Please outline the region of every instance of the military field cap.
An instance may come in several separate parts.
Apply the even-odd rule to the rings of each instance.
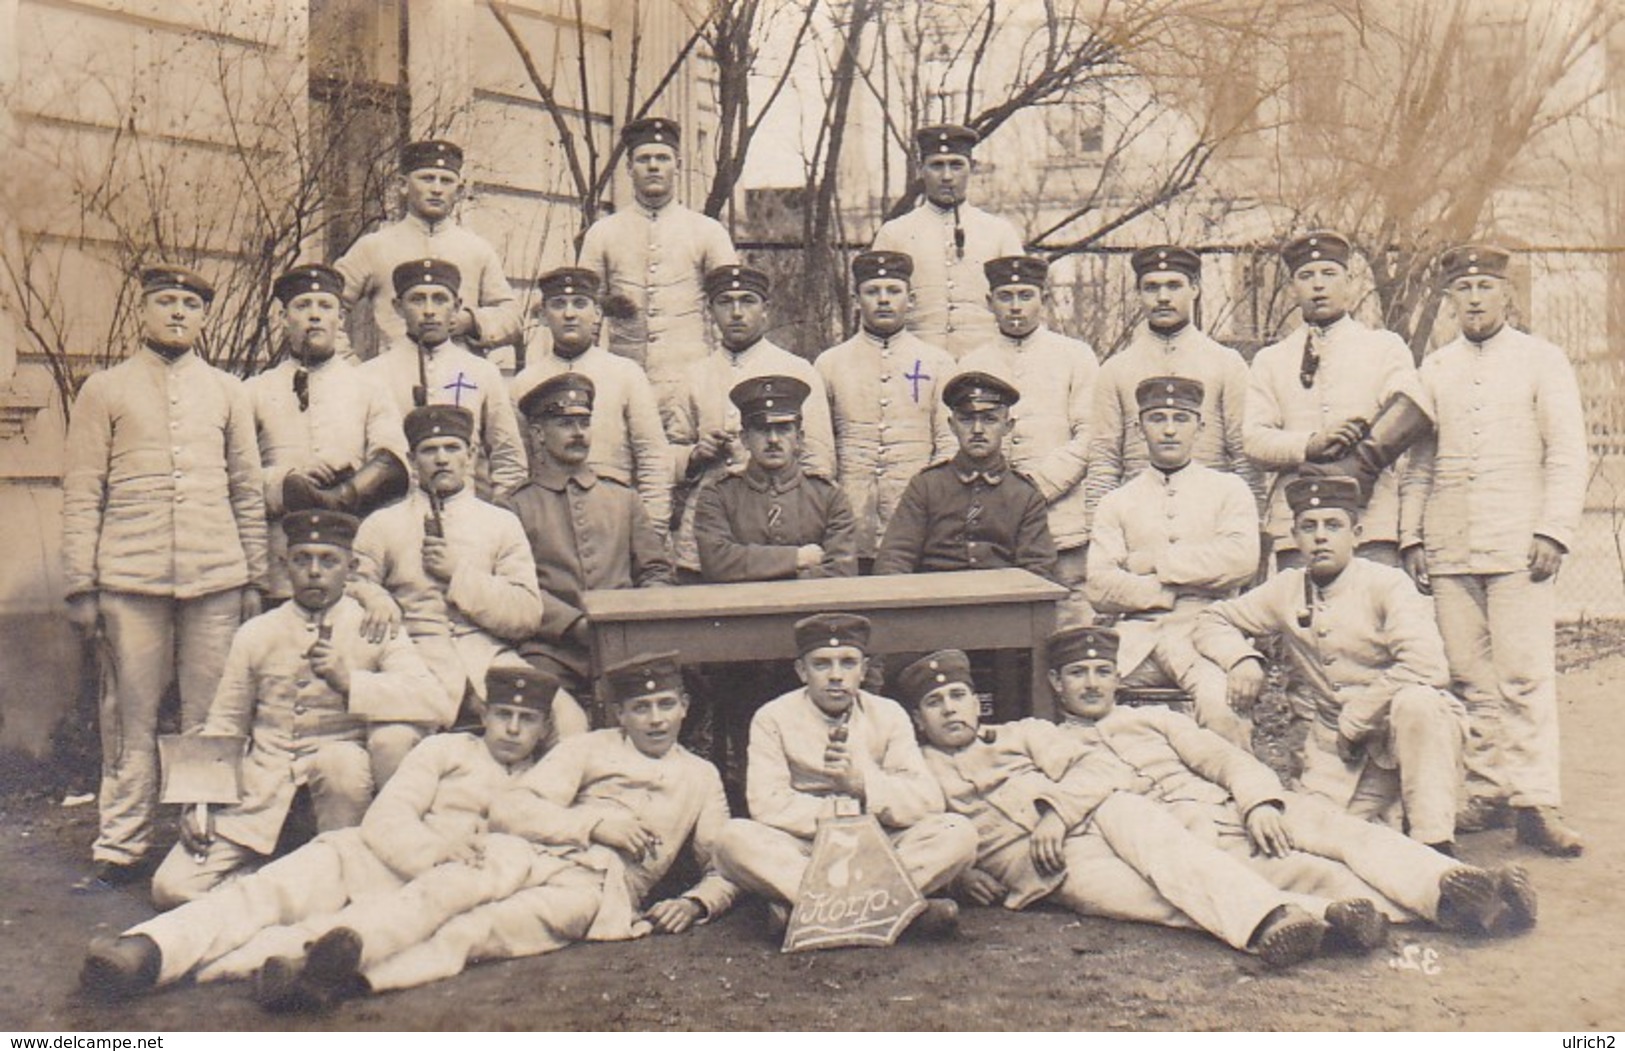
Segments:
[[[1097,660],[1116,661],[1119,645],[1119,638],[1116,632],[1110,629],[1084,625],[1066,628],[1053,633],[1046,642],[1046,658],[1049,669],[1059,669],[1081,660]]]
[[[895,278],[905,280],[911,279],[913,272],[913,258],[907,253],[883,250],[870,250],[859,253],[853,260],[851,266],[854,287],[860,286],[867,281],[878,278]]]
[[[1509,252],[1498,246],[1487,244],[1469,244],[1451,248],[1441,255],[1439,263],[1442,282],[1447,285],[1462,277],[1481,276],[1506,277],[1511,257]]]
[[[1047,282],[1049,263],[1042,258],[1025,255],[998,257],[985,263],[983,269],[990,290],[1015,285],[1030,285],[1042,288]]]
[[[548,672],[532,667],[494,666],[487,670],[485,681],[487,706],[498,705],[510,706],[551,713],[551,704],[560,687],[560,681]]]
[[[770,280],[767,274],[749,266],[738,264],[729,264],[712,269],[706,274],[704,280],[704,291],[708,301],[726,292],[745,291],[754,292],[764,298],[769,298]]]
[[[402,149],[400,160],[400,171],[408,173],[424,169],[440,169],[460,173],[464,162],[464,155],[460,146],[445,140],[422,140],[409,143]]]
[[[942,397],[944,403],[952,409],[971,412],[977,412],[1016,404],[1020,398],[1020,392],[1011,384],[986,372],[970,371],[954,376],[944,387]]]
[[[1171,408],[1186,409],[1198,413],[1202,412],[1205,389],[1201,381],[1181,376],[1158,376],[1144,379],[1136,386],[1135,395],[1139,412],[1160,408]]]
[[[813,650],[830,647],[855,647],[867,653],[870,641],[871,623],[867,618],[854,614],[835,612],[813,614],[794,623],[795,640],[798,655],[804,655]]]
[[[932,691],[952,683],[961,683],[969,687],[974,687],[969,658],[962,650],[944,649],[927,655],[905,667],[899,674],[897,681],[899,700],[908,707],[916,707]]]
[[[214,286],[200,274],[190,268],[175,264],[156,264],[140,269],[139,276],[143,294],[172,289],[193,292],[202,298],[206,304],[211,303],[216,294]]]
[[[1362,506],[1360,481],[1352,477],[1337,475],[1320,476],[1296,478],[1286,486],[1285,495],[1289,508],[1294,516],[1308,510],[1327,508],[1335,508],[1355,512]]]
[[[921,127],[915,133],[915,140],[922,157],[946,154],[958,154],[968,158],[980,140],[979,134],[972,129],[961,125],[944,124]]]
[[[621,138],[628,155],[643,145],[654,144],[664,145],[676,149],[680,148],[681,133],[680,126],[676,121],[663,117],[650,117],[632,121],[624,126],[621,133]]]
[[[729,393],[729,398],[740,411],[742,421],[746,426],[798,422],[802,419],[801,409],[812,388],[798,378],[780,375],[747,378],[734,386]]]
[[[357,518],[347,513],[329,510],[313,510],[292,511],[280,520],[289,547],[304,544],[326,544],[350,549],[360,522]]]
[[[538,290],[544,299],[559,296],[583,295],[597,299],[601,290],[601,280],[599,274],[592,270],[580,267],[567,266],[554,269],[540,276],[537,280]]]
[[[405,262],[396,266],[392,274],[392,283],[397,297],[404,296],[410,289],[423,285],[439,285],[445,287],[455,294],[460,292],[461,277],[459,269],[452,263],[440,259],[426,258]]]
[[[455,405],[435,404],[412,409],[405,417],[403,427],[408,444],[413,448],[425,440],[441,437],[455,437],[471,443],[475,421],[474,414],[468,408]]]
[[[1131,265],[1138,279],[1149,273],[1180,273],[1194,281],[1201,278],[1201,259],[1195,252],[1187,248],[1171,245],[1156,245],[1139,248],[1131,255]]]
[[[574,372],[564,372],[548,378],[527,392],[521,399],[518,406],[521,414],[531,420],[545,417],[592,416],[596,386],[588,376]]]
[[[603,676],[613,702],[621,702],[665,692],[680,692],[683,687],[678,651],[639,654],[605,669]]]
[[[334,268],[318,263],[308,263],[294,267],[277,278],[272,287],[273,296],[285,306],[293,299],[303,294],[316,293],[326,293],[340,297],[344,287],[344,279]]]
[[[1289,271],[1295,271],[1307,264],[1322,261],[1330,261],[1347,267],[1352,251],[1350,243],[1342,234],[1329,230],[1319,230],[1304,234],[1286,243],[1281,250],[1282,261]]]

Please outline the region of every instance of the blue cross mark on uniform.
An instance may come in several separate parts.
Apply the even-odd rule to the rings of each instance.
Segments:
[[[466,373],[460,371],[452,382],[445,385],[443,389],[454,392],[454,404],[460,406],[462,393],[466,391],[473,391],[478,390],[478,386],[467,379]]]
[[[916,359],[912,372],[904,374],[904,378],[910,381],[912,398],[917,403],[920,399],[920,382],[934,378],[929,374],[925,373],[923,369],[923,363],[920,359]]]

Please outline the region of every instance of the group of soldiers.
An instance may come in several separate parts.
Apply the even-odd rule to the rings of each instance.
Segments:
[[[1044,898],[1082,913],[1197,928],[1283,967],[1331,946],[1369,951],[1397,921],[1498,936],[1533,926],[1536,895],[1523,868],[1458,863],[1456,835],[1515,824],[1518,841],[1558,857],[1583,849],[1559,813],[1553,580],[1578,527],[1587,456],[1576,380],[1562,350],[1510,326],[1509,254],[1488,244],[1451,249],[1438,266],[1462,334],[1416,367],[1403,340],[1355,321],[1350,242],[1330,230],[1295,236],[1281,251],[1303,324],[1248,362],[1195,327],[1202,262],[1184,246],[1146,246],[1132,256],[1145,321],[1109,361],[1043,324],[1049,270],[1007,222],[967,203],[976,133],[949,125],[917,132],[923,199],[851,262],[858,332],[810,362],[767,341],[771,279],[739,260],[724,228],[675,202],[681,131],[656,117],[623,129],[635,202],[589,229],[577,262],[536,280],[546,341],[510,381],[483,353],[519,338],[523,319],[493,248],[452,218],[463,188],[461,149],[444,141],[410,143],[401,156],[402,219],[364,237],[334,265],[302,264],[276,280],[284,357],[243,383],[195,353],[213,287],[179,265],[142,271],[141,346],[84,385],[70,422],[64,515],[69,617],[99,642],[109,672],[94,888],[150,880],[159,917],[90,946],[81,979],[87,992],[120,997],[183,978],[251,977],[268,1008],[306,1009],[455,974],[470,961],[542,953],[576,941],[679,932],[723,913],[742,889],[764,898],[773,928],[788,925],[820,821],[854,804],[876,818],[926,905],[913,929],[950,932],[961,900],[1019,908]],[[725,756],[750,816],[733,819],[719,768],[678,741],[696,684],[746,694],[772,677],[693,674],[673,652],[595,668],[583,594],[593,589],[1019,567],[1067,586],[1058,630],[1038,653],[1062,718],[983,727],[971,656],[948,649],[904,660],[853,613],[818,613],[795,625],[794,687],[783,694],[693,699],[750,712],[744,756]],[[174,684],[185,732],[243,739],[239,802],[186,809],[175,848],[154,867],[158,708]],[[1266,653],[1280,663],[1292,712],[1310,724],[1295,792],[1251,754],[1251,711],[1267,680]],[[360,365],[347,352],[344,311],[369,309],[389,345]],[[1176,688],[1193,712],[1117,705],[1119,689]],[[676,896],[647,900],[687,844],[701,878]],[[283,841],[303,799],[320,835],[291,852]]]

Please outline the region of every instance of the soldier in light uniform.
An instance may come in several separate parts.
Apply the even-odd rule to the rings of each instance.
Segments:
[[[1248,380],[1247,364],[1236,351],[1213,340],[1194,323],[1195,308],[1201,293],[1201,258],[1183,246],[1162,245],[1138,249],[1131,258],[1141,303],[1146,313],[1145,324],[1137,327],[1129,344],[1102,364],[1096,382],[1085,493],[1091,521],[1103,497],[1137,475],[1149,462],[1147,437],[1136,425],[1139,413],[1134,393],[1141,382],[1151,376],[1177,376],[1199,381],[1205,394],[1201,412],[1205,424],[1192,455],[1197,463],[1240,476],[1262,507],[1264,496],[1263,478],[1244,450],[1244,435]]]
[[[955,370],[952,357],[905,329],[911,302],[912,259],[902,252],[867,251],[852,259],[852,276],[860,329],[852,338],[822,352],[814,363],[828,393],[835,443],[839,482],[856,518],[858,563],[866,571],[872,567],[877,547],[906,484],[921,468],[951,455],[955,445],[939,392]]]
[[[160,701],[172,681],[179,685],[182,730],[200,727],[217,687],[234,632],[241,622],[258,614],[268,575],[263,479],[250,402],[240,380],[205,363],[194,351],[215,290],[203,277],[181,266],[149,266],[140,273],[142,343],[120,364],[87,378],[75,403],[67,434],[63,486],[63,571],[70,623],[87,636],[104,632],[111,694],[102,700],[103,769],[99,804],[100,830],[92,852],[98,868],[86,886],[128,884],[144,876],[158,789],[156,729]]]
[[[516,406],[541,382],[562,373],[578,374],[591,380],[593,391],[592,439],[588,463],[596,475],[636,488],[648,517],[661,537],[667,536],[671,514],[671,470],[669,450],[654,390],[641,366],[598,345],[601,318],[600,305],[601,280],[595,272],[567,266],[542,275],[536,285],[542,298],[541,315],[552,337],[548,354],[532,356],[524,369],[512,381],[509,388]]]
[[[706,324],[707,294],[703,291],[705,275],[719,267],[740,262],[726,229],[716,220],[686,208],[675,199],[681,166],[680,127],[668,118],[654,117],[629,122],[620,132],[636,202],[597,221],[586,232],[577,263],[601,276],[605,290],[609,349],[638,363],[647,372],[664,415],[672,410],[689,366],[704,356],[715,342]]]
[[[396,295],[392,276],[401,263],[428,258],[445,260],[457,269],[468,292],[447,321],[451,337],[469,346],[489,348],[511,343],[520,336],[522,319],[519,301],[505,276],[501,258],[489,242],[453,219],[451,214],[464,195],[463,151],[455,144],[440,139],[408,143],[401,152],[399,194],[405,210],[402,218],[362,237],[333,265],[345,280],[343,296],[347,307],[362,306],[376,325],[380,353],[407,337],[407,328],[392,302]]]
[[[1293,542],[1307,562],[1303,567],[1283,571],[1240,597],[1213,605],[1197,615],[1196,648],[1227,671],[1231,704],[1246,711],[1257,699],[1265,680],[1264,660],[1254,645],[1266,635],[1281,638],[1293,673],[1288,689],[1295,715],[1312,723],[1305,743],[1302,788],[1363,819],[1380,820],[1400,809],[1411,837],[1452,854],[1465,722],[1462,704],[1448,692],[1449,672],[1431,608],[1400,569],[1354,556],[1361,537],[1360,488],[1352,477],[1295,478],[1285,493],[1294,517]]]
[[[1457,825],[1463,831],[1503,823],[1511,806],[1520,840],[1557,856],[1578,856],[1584,843],[1561,819],[1553,580],[1579,528],[1587,479],[1586,429],[1575,373],[1562,349],[1506,324],[1511,302],[1507,251],[1493,246],[1471,244],[1446,253],[1440,265],[1447,294],[1461,324],[1461,335],[1425,359],[1419,374],[1438,429],[1435,438],[1417,443],[1402,482],[1402,541],[1406,569],[1424,588],[1431,587],[1451,672],[1466,703],[1471,728],[1466,757],[1469,812]]]
[[[529,540],[544,598],[540,632],[520,644],[520,653],[529,661],[555,674],[576,697],[591,696],[591,651],[588,619],[581,607],[583,593],[589,590],[666,586],[675,582],[664,542],[652,526],[636,493],[613,478],[598,476],[591,465],[591,451],[596,441],[596,389],[592,380],[579,372],[563,372],[541,381],[520,400],[520,408],[528,423],[532,441],[531,480],[505,499],[501,505],[517,515]]]
[[[1350,452],[1384,415],[1409,412],[1425,424],[1417,373],[1409,347],[1394,332],[1372,329],[1348,315],[1354,291],[1348,268],[1351,248],[1346,238],[1332,231],[1316,231],[1292,240],[1281,253],[1304,324],[1277,342],[1260,350],[1252,361],[1244,438],[1247,453],[1261,469],[1275,473],[1265,524],[1273,543],[1277,569],[1303,565],[1303,555],[1294,545],[1292,516],[1285,498],[1286,489],[1305,464],[1328,464]],[[1391,466],[1375,477],[1361,521],[1360,556],[1398,566],[1398,487]]]
[[[462,279],[456,265],[427,256],[401,264],[394,270],[395,308],[406,322],[406,334],[362,367],[365,373],[389,392],[402,415],[419,406],[449,404],[469,409],[476,421],[477,476],[482,495],[508,493],[528,477],[525,451],[505,380],[497,366],[470,351],[454,334],[453,320],[461,309]]]
[[[989,305],[998,323],[998,337],[969,352],[960,362],[962,369],[982,371],[1003,378],[1024,395],[1010,410],[1012,428],[1005,448],[1011,465],[1036,485],[1048,506],[1049,528],[1057,549],[1056,579],[1074,593],[1058,607],[1062,623],[1088,623],[1093,617],[1081,593],[1087,557],[1088,519],[1083,481],[1087,465],[1094,386],[1099,364],[1090,346],[1055,332],[1042,323],[1049,265],[1038,257],[1014,256],[992,260],[984,266],[989,286]]]
[[[152,895],[157,907],[168,908],[190,901],[273,852],[298,789],[309,791],[319,833],[358,824],[372,799],[374,784],[366,743],[370,724],[427,719],[441,705],[440,686],[405,635],[387,635],[377,643],[362,636],[363,610],[343,593],[354,561],[351,548],[358,520],[341,512],[306,510],[292,513],[282,521],[288,537],[286,574],[292,582],[291,601],[243,625],[234,638],[221,681],[201,733],[250,737],[252,744],[241,765],[242,801],[208,811],[199,824],[196,807],[184,808],[180,840],[153,876]]]
[[[1258,517],[1252,494],[1242,478],[1205,466],[1192,458],[1204,427],[1204,388],[1199,381],[1177,376],[1150,377],[1138,384],[1139,427],[1149,445],[1150,465],[1125,485],[1109,493],[1097,508],[1089,551],[1085,593],[1095,610],[1118,614],[1123,643],[1119,658],[1124,686],[1177,686],[1192,696],[1197,721],[1243,749],[1250,748],[1250,727],[1228,703],[1225,672],[1196,651],[1190,639],[1196,613],[1214,601],[1233,595],[1253,577],[1259,561]]]
[[[941,347],[955,360],[996,336],[997,328],[986,301],[988,288],[982,265],[993,258],[1020,254],[1024,250],[1021,235],[1008,221],[967,203],[967,192],[972,173],[972,152],[980,138],[974,130],[957,125],[924,126],[914,133],[925,199],[906,214],[882,224],[871,247],[876,250],[909,254],[914,263],[913,286],[915,300],[908,319],[909,329],[931,346]]]
[[[342,319],[342,275],[318,263],[292,267],[273,284],[273,295],[282,306],[287,355],[276,366],[247,380],[265,478],[265,501],[270,528],[270,599],[285,600],[291,595],[286,564],[287,543],[279,519],[290,511],[318,507],[363,516],[375,507],[404,495],[407,489],[406,449],[400,412],[384,388],[334,353]]]
[[[787,375],[806,383],[814,394],[804,405],[802,466],[809,474],[835,478],[835,457],[828,399],[816,370],[809,362],[763,338],[769,305],[769,278],[759,270],[730,264],[712,271],[705,278],[706,297],[721,334],[722,346],[687,367],[682,393],[667,420],[667,433],[672,445],[676,502],[681,504],[681,522],[673,538],[678,569],[697,576],[701,567],[693,534],[698,488],[708,481],[743,467],[748,455],[740,439],[741,416],[728,395],[742,380],[768,375]]]

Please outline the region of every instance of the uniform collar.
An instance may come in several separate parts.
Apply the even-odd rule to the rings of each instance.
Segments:
[[[969,485],[980,479],[993,486],[1000,484],[1007,472],[1007,462],[1002,454],[987,468],[978,467],[961,451],[956,452],[950,461],[950,465],[956,477],[962,484]]]
[[[402,218],[402,223],[428,235],[433,236],[448,226],[455,224],[451,214],[437,223],[432,223],[408,211]]]
[[[1195,463],[1194,458],[1183,466],[1171,472],[1165,471],[1153,465],[1149,464],[1144,468],[1144,472],[1150,476],[1160,485],[1166,486],[1183,477]]]
[[[1496,344],[1510,327],[1503,321],[1502,325],[1491,335],[1480,341],[1469,339],[1464,333],[1461,337],[1469,348],[1475,351],[1481,351]]]
[[[590,489],[597,483],[597,476],[590,466],[584,464],[576,468],[568,470],[562,466],[548,461],[538,461],[533,470],[532,479],[536,484],[555,492],[563,492],[572,480],[579,488]]]
[[[1194,323],[1188,319],[1181,327],[1174,331],[1167,333],[1161,332],[1154,328],[1147,321],[1145,328],[1148,337],[1155,343],[1168,347],[1177,346],[1194,327]]]
[[[865,711],[864,699],[868,695],[860,687],[849,710],[841,716],[831,716],[825,712],[812,700],[808,688],[803,686],[800,692],[801,697],[810,711],[832,728],[844,721],[850,726],[851,722]]]
[[[1046,326],[1041,323],[1026,336],[1018,338],[1006,335],[1001,331],[998,336],[1001,343],[1010,348],[1018,351],[1023,350],[1039,342],[1039,337],[1046,332]]]
[[[769,344],[765,336],[759,338],[747,347],[736,352],[731,350],[724,346],[719,348],[730,364],[737,366],[743,362],[746,358]]]
[[[191,348],[172,358],[166,356],[143,341],[140,345],[140,350],[149,362],[165,368],[178,369],[186,366],[192,362],[201,360],[196,353],[195,348]]]
[[[640,200],[635,200],[635,206],[640,214],[651,221],[657,220],[670,211],[676,203],[676,197],[674,193],[665,203],[656,207],[651,207],[645,204]]]
[[[1341,317],[1324,326],[1309,322],[1304,323],[1308,329],[1323,339],[1330,338],[1346,328],[1352,321],[1351,315],[1345,312]]]
[[[883,349],[887,349],[896,341],[900,340],[907,332],[906,328],[900,329],[889,336],[883,336],[872,332],[866,327],[861,324],[858,333],[861,339],[870,344]]]
[[[798,462],[793,460],[782,470],[771,475],[754,461],[748,461],[742,475],[745,482],[755,491],[773,494],[784,493],[798,486],[803,476]]]

